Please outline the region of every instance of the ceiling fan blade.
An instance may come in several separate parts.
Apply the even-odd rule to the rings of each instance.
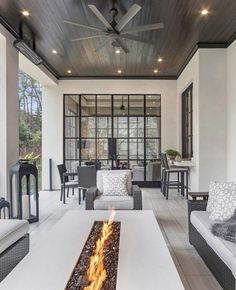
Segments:
[[[139,42],[140,42],[148,44],[154,44],[152,45],[156,44],[156,42],[149,40],[144,39],[133,35],[128,34],[122,35],[124,34],[120,35],[119,34],[119,38],[125,38],[123,39],[133,40]]]
[[[108,36],[107,39],[103,40],[102,43],[95,48],[94,52],[99,52],[110,40],[110,39]]]
[[[103,31],[103,30],[99,28],[86,25],[82,24],[69,21],[65,20],[63,22],[67,24],[76,26],[89,29],[97,31],[101,31],[99,32]]]
[[[129,10],[127,12],[120,20],[118,24],[116,25],[116,29],[120,32],[134,16],[140,11],[141,8],[142,7],[137,4],[133,4]]]
[[[155,24],[150,24],[141,26],[133,27],[127,29],[121,32],[121,34],[125,34],[129,33],[138,32],[148,31],[162,29],[164,28],[164,24],[162,23],[153,23]]]
[[[130,52],[127,46],[122,42],[120,38],[116,38],[115,40],[116,42],[119,46],[119,47],[123,48],[122,49],[125,53],[129,53]]]
[[[69,41],[73,42],[85,40],[93,39],[101,37],[107,37],[107,35],[103,34],[101,35],[97,35],[85,37],[78,38],[72,39]]]
[[[89,4],[88,6],[97,17],[103,24],[106,28],[112,31],[114,30],[112,26],[110,24],[105,18],[102,14],[97,8],[95,5]]]

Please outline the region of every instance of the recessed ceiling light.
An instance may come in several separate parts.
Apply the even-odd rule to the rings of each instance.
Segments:
[[[206,9],[204,9],[201,11],[201,15],[208,15],[209,11]]]
[[[162,62],[164,60],[162,58],[158,58],[158,62]]]
[[[117,72],[119,74],[123,73],[121,72],[123,71],[119,69]]]
[[[71,70],[67,70],[67,73],[70,74],[73,72]]]
[[[121,52],[121,50],[120,49],[116,49],[115,52],[116,54],[120,54]]]
[[[156,68],[154,71],[155,74],[159,72],[158,71]]]
[[[29,16],[29,14],[30,16],[29,11],[25,10],[23,12],[22,10],[22,15],[25,16]]]
[[[52,52],[53,54],[57,54],[57,50],[53,49]]]

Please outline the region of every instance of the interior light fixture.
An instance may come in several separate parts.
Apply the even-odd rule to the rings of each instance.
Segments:
[[[121,50],[117,48],[115,51],[116,54],[120,54],[121,52]]]
[[[27,17],[28,16],[30,15],[29,11],[25,10],[23,12],[22,10],[22,15]]]
[[[71,70],[67,70],[67,73],[70,74],[73,72]]]
[[[158,62],[162,62],[164,60],[162,58],[158,58]]]
[[[57,54],[57,50],[53,49],[52,52],[53,54]]]
[[[159,72],[158,71],[156,68],[154,71],[155,74]]]
[[[123,71],[119,69],[117,72],[119,74],[123,73],[121,72]]]
[[[201,11],[201,15],[208,15],[209,13],[210,12],[206,9],[204,9]]]

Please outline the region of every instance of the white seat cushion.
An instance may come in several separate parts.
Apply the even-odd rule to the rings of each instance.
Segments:
[[[216,222],[214,222],[209,219],[210,213],[206,211],[193,211],[190,218],[191,222],[197,230],[200,233],[207,243],[215,252],[220,258],[231,270],[235,278],[236,278],[236,244],[215,236],[211,233],[211,226]]]
[[[133,199],[133,197],[129,196],[109,196],[99,195],[94,201],[94,209],[97,210],[105,210],[113,208],[117,210],[133,210],[134,206]]]
[[[0,219],[0,253],[1,253],[18,240],[23,237],[27,233],[29,229],[29,225],[28,221],[24,220],[16,220]]]

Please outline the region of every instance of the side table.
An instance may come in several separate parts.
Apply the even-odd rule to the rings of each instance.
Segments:
[[[188,195],[192,197],[193,200],[197,200],[199,198],[204,200],[208,200],[209,193],[207,192],[189,192]]]

